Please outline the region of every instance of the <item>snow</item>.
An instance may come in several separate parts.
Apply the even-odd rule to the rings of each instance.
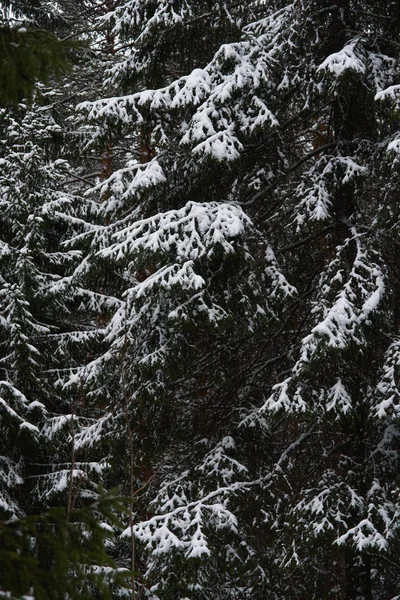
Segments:
[[[228,254],[234,251],[232,241],[244,233],[245,229],[251,224],[250,220],[238,206],[232,204],[211,202],[207,203],[188,202],[184,207],[178,210],[169,211],[141,220],[137,220],[113,234],[113,238],[118,241],[108,248],[98,253],[104,257],[112,255],[122,258],[127,254],[131,254],[140,249],[155,252],[159,251],[176,252],[178,258],[185,260],[196,260],[203,256],[211,256],[215,250],[216,244]]]
[[[233,133],[233,128],[229,127],[226,131],[218,132],[213,135],[209,136],[203,141],[196,145],[193,150],[193,153],[197,155],[205,154],[210,156],[217,160],[225,160],[232,161],[238,158],[243,147],[241,143]],[[197,138],[201,135],[200,131],[204,132],[202,127],[198,129],[196,134]],[[188,132],[183,139],[182,137],[182,143],[185,143],[189,138]]]
[[[341,414],[345,414],[352,409],[352,402],[351,398],[349,394],[346,390],[340,378],[339,378],[334,386],[329,389],[327,394],[327,398],[326,411],[337,411],[338,415]]]
[[[351,269],[346,281],[344,281],[332,304],[324,303],[323,317],[313,328],[311,334],[303,340],[302,361],[308,362],[318,346],[318,337],[325,338],[331,347],[344,348],[351,341],[362,344],[361,328],[364,324],[368,324],[371,314],[377,310],[385,295],[386,290],[385,277],[380,267],[371,258],[368,251],[362,247],[362,240],[353,229],[353,238],[357,252]],[[339,281],[337,278],[331,281]]]
[[[132,159],[75,201],[62,194],[44,198],[38,213],[20,221],[30,228],[19,254],[22,266],[30,265],[30,245],[35,243],[34,229],[52,220],[73,233],[62,248],[83,248],[46,256],[58,273],[42,277],[36,300],[46,312],[51,301],[67,298],[77,310],[76,330],[61,333],[35,325],[23,293],[17,304],[29,313],[29,333],[6,311],[0,321],[35,356],[42,340],[58,346],[51,374],[68,399],[84,396],[84,419],[71,414],[43,416],[40,432],[50,443],[70,444],[74,422],[74,449],[90,457],[112,448],[114,435],[125,435],[124,394],[134,429],[135,456],[142,456],[141,428],[149,427],[157,445],[158,409],[170,412],[172,432],[154,478],[142,493],[144,521],[135,521],[133,532],[144,548],[143,560],[158,576],[142,578],[159,586],[173,559],[204,560],[204,574],[223,558],[263,570],[249,541],[259,519],[283,548],[272,547],[264,557],[269,564],[301,566],[302,552],[322,542],[385,551],[398,521],[397,489],[393,484],[397,471],[400,349],[390,330],[394,323],[384,259],[376,249],[387,243],[375,225],[390,203],[388,180],[382,179],[385,196],[380,199],[376,174],[385,175],[372,154],[383,148],[400,153],[397,133],[376,146],[374,141],[342,139],[335,120],[336,100],[346,86],[360,80],[381,99],[398,97],[400,86],[387,87],[398,66],[393,59],[366,51],[375,41],[353,40],[318,66],[305,61],[299,45],[310,22],[295,23],[311,3],[295,3],[247,27],[240,41],[221,45],[210,63],[163,87],[79,105],[88,125],[83,131],[97,143],[111,134],[128,141],[131,158],[145,119],[157,123],[152,131],[157,156],[145,164]],[[130,56],[110,70],[110,82],[132,66],[138,53],[158,32],[191,19],[196,3],[128,0],[103,19],[119,38],[142,29]],[[19,429],[36,434],[37,427],[24,418],[37,404],[4,385],[0,408]],[[46,501],[67,490],[71,479],[71,464],[55,464],[52,474],[37,478],[36,497]],[[309,153],[319,111],[334,122],[337,144],[322,155]],[[101,478],[109,461],[76,462],[72,475],[88,495],[90,473]],[[337,208],[340,187],[353,188],[363,229],[353,227],[359,215],[346,219]],[[350,447],[362,415],[369,410],[365,460],[361,463]],[[190,197],[185,190],[212,173],[223,174],[224,196],[216,196],[213,185]],[[193,437],[189,426],[204,409],[217,417],[210,430]],[[225,363],[224,346],[237,353],[239,386]],[[18,480],[15,464],[1,463],[0,477]],[[248,202],[250,219],[236,200],[246,203],[247,181],[253,195]],[[364,199],[364,188],[380,206],[378,215]],[[206,373],[205,397],[192,392]],[[36,155],[25,148],[20,157],[34,166]],[[12,262],[14,249],[3,243],[0,253]],[[135,73],[146,81],[146,57]],[[293,221],[307,234],[293,239]],[[371,378],[361,362],[374,358]],[[19,291],[2,287],[5,301]],[[297,541],[283,547],[288,530]],[[191,379],[184,373],[187,348]],[[69,352],[70,344],[78,347],[77,361]],[[118,291],[108,296],[109,279]],[[184,428],[185,442],[173,436]],[[362,464],[364,481],[360,482],[357,470]],[[102,293],[84,289],[93,283]],[[105,265],[106,277],[96,280]],[[176,65],[170,63],[167,82]],[[247,589],[236,594],[252,597]],[[273,9],[263,1],[264,13]],[[245,522],[249,511],[255,521]]]
[[[283,12],[275,18],[266,18],[263,23],[266,29],[270,28],[273,33],[255,35],[255,30],[247,33],[246,37],[242,42],[222,45],[211,62],[204,69],[196,68],[189,75],[181,77],[166,87],[154,90],[147,90],[130,95],[105,99],[94,102],[83,102],[77,108],[86,118],[89,123],[102,121],[111,125],[116,122],[127,126],[143,122],[141,111],[148,109],[159,112],[181,109],[191,106],[197,108],[186,127],[180,144],[191,144],[193,155],[210,157],[219,161],[232,161],[237,159],[243,148],[240,138],[240,132],[251,133],[262,127],[277,127],[279,123],[274,113],[263,98],[255,94],[269,78],[276,60],[275,56],[279,51],[279,45],[269,44],[265,47],[264,42],[266,35],[280,35]],[[251,102],[236,100],[238,93],[244,90],[251,91]],[[229,71],[222,76],[221,64],[229,64]],[[119,71],[117,66],[113,76]]]
[[[310,333],[303,338],[299,357],[292,370],[292,375],[272,387],[272,392],[261,408],[261,413],[283,410],[289,412],[306,410],[308,404],[304,399],[302,383],[296,384],[296,380],[301,377],[302,373],[307,371],[311,362],[324,352],[324,346],[343,350],[353,344],[362,347],[364,343],[363,329],[371,325],[371,318],[380,307],[386,294],[386,278],[373,253],[363,247],[362,238],[353,227],[352,235],[343,246],[337,248],[338,254],[328,269],[334,271],[327,283],[323,275],[320,287],[320,297],[313,310],[317,322],[311,329]],[[352,407],[351,398],[339,379],[328,392],[326,399],[326,410],[346,414]],[[349,244],[354,244],[356,251],[354,260],[346,278],[339,256]],[[388,405],[384,402],[378,410],[381,415]]]
[[[144,165],[138,163],[134,163],[125,168],[113,172],[109,178],[101,182],[86,192],[86,195],[99,193],[101,198],[107,197],[108,211],[113,211],[118,205],[131,198],[141,191],[165,182],[166,180],[163,170],[157,159],[153,159],[152,161]]]
[[[396,101],[398,101],[400,94],[400,84],[395,84],[397,85],[392,85],[376,93],[375,97],[375,101],[383,101],[389,99]]]
[[[338,179],[343,184],[355,181],[358,177],[367,175],[368,171],[366,167],[357,163],[352,157],[346,156],[334,156],[324,155],[307,171],[303,174],[303,182],[297,187],[296,195],[299,199],[298,205],[296,211],[296,221],[298,230],[310,221],[324,221],[333,218],[332,208],[335,204],[336,187]]]
[[[336,542],[339,546],[347,544],[351,540],[359,551],[373,550],[378,551],[385,551],[388,547],[388,540],[378,531],[373,523],[368,519],[363,519],[354,527],[350,528],[342,535],[337,538]]]
[[[396,419],[400,412],[400,391],[398,381],[398,374],[400,367],[400,340],[395,340],[388,348],[385,354],[384,361],[380,375],[380,378],[377,384],[374,396],[374,400],[372,410],[374,416],[383,419],[392,414]]]
[[[358,49],[359,41],[357,40],[348,44],[341,50],[328,56],[318,67],[317,71],[326,71],[338,78],[342,77],[346,72],[351,71],[359,74],[364,75],[366,71],[365,63]]]
[[[186,558],[198,558],[210,555],[207,539],[203,529],[210,519],[214,521],[216,526],[223,528],[229,527],[235,529],[237,520],[227,509],[223,503],[208,503],[207,497],[175,508],[164,514],[159,514],[146,521],[134,525],[134,535],[155,555],[168,554],[172,548],[183,552]],[[130,527],[122,532],[122,537],[129,537],[131,533]],[[212,493],[209,498],[217,497],[219,493]]]
[[[196,471],[201,473],[208,478],[215,477],[220,480],[223,485],[227,485],[233,481],[240,474],[244,474],[248,471],[247,467],[237,461],[226,453],[227,450],[234,450],[236,446],[234,439],[230,436],[226,436],[221,440],[219,444],[208,453],[204,458],[202,463],[196,466]]]
[[[397,155],[395,160],[396,162],[399,160],[400,150],[400,139],[394,139],[388,144],[387,149],[388,152],[393,152]]]
[[[135,298],[145,297],[153,287],[159,286],[169,289],[178,285],[181,289],[186,290],[190,289],[195,290],[202,289],[205,285],[205,281],[201,276],[196,274],[193,268],[194,264],[193,261],[187,261],[180,265],[176,264],[160,268],[156,273],[149,275],[146,280],[136,285],[134,292]]]

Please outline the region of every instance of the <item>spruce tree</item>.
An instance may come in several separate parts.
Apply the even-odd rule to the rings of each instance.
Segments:
[[[398,79],[395,4],[375,1],[329,3],[328,1],[252,3],[236,42],[230,41],[231,31],[220,32],[215,56],[197,54],[190,74],[164,70],[163,87],[133,90],[130,94],[80,105],[90,124],[99,124],[97,140],[107,133],[137,140],[144,123],[150,123],[153,151],[142,164],[132,152],[125,166],[94,188],[104,214],[104,225],[94,227],[90,270],[101,262],[120,279],[120,307],[106,327],[108,350],[83,369],[77,380],[109,407],[96,428],[99,444],[108,430],[123,448],[130,433],[136,487],[147,485],[142,493],[144,521],[139,509],[133,529],[139,544],[139,562],[147,572],[152,592],[161,598],[266,598],[344,598],[348,600],[392,597],[398,588],[397,562],[398,534],[398,396],[397,226],[396,175],[398,123],[397,108]],[[125,3],[112,16],[117,34],[130,22],[142,27],[135,40],[148,40],[149,24],[136,18],[136,4]],[[155,21],[167,40],[171,21],[190,32],[190,22],[158,3],[168,17]],[[112,70],[129,83],[129,68],[141,72],[127,59]],[[133,55],[151,56],[152,44],[135,45]],[[184,3],[182,10],[192,11],[196,3]]]
[[[1,461],[2,507],[8,515],[26,511],[27,465],[38,439],[46,440],[43,460],[58,466],[36,474],[35,502],[68,506],[96,493],[89,470],[99,473],[107,485],[119,484],[130,499],[125,536],[113,550],[122,566],[133,566],[132,595],[164,599],[284,598],[366,600],[396,597],[398,590],[399,501],[398,470],[399,409],[398,214],[399,87],[397,3],[374,0],[341,0],[333,5],[325,0],[228,3],[159,1],[106,3],[106,12],[97,23],[108,65],[103,97],[79,105],[85,121],[78,136],[86,143],[86,163],[64,144],[77,169],[64,194],[54,190],[70,166],[48,155],[57,128],[37,105],[20,120],[8,112],[2,112],[2,269],[1,310],[3,382],[0,423],[6,444]],[[76,69],[72,75],[74,95],[84,97],[84,79]],[[80,183],[95,182],[82,198]],[[72,127],[63,140],[79,138]],[[101,165],[92,179],[93,159]]]
[[[94,463],[76,450],[74,435],[82,403],[79,393],[63,393],[60,379],[89,353],[88,347],[98,336],[88,322],[93,315],[87,307],[80,308],[87,296],[82,288],[68,283],[68,277],[80,263],[81,254],[63,245],[81,227],[76,208],[81,203],[71,165],[64,157],[71,158],[70,143],[75,134],[66,122],[77,88],[76,71],[57,85],[49,76],[55,74],[54,58],[59,58],[72,44],[58,44],[54,31],[75,36],[76,30],[67,29],[77,22],[70,18],[76,7],[71,1],[62,4],[72,12],[56,11],[56,15],[39,3],[12,3],[12,12],[6,16],[5,52],[1,56],[16,77],[14,83],[3,68],[5,89],[0,91],[0,242],[1,248],[0,309],[0,436],[2,441],[0,455],[0,595],[6,597],[54,598],[111,596],[111,588],[120,588],[126,574],[120,574],[109,554],[121,504],[98,489],[97,484],[106,465]],[[28,80],[18,64],[26,52],[30,55],[23,65],[29,67]],[[23,44],[11,55],[6,40]],[[88,52],[82,49],[75,57],[82,67]],[[47,88],[39,82],[44,76],[36,71],[46,67]],[[31,52],[39,40],[38,55]],[[91,293],[89,302],[96,303]]]

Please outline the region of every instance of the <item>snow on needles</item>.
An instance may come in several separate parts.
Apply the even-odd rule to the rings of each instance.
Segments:
[[[243,134],[252,134],[256,129],[264,127],[277,127],[279,123],[272,108],[267,105],[263,90],[266,81],[272,81],[272,75],[280,49],[279,38],[282,34],[283,15],[278,13],[275,19],[267,18],[254,31],[250,29],[246,32],[246,36],[241,42],[222,45],[210,63],[203,69],[194,69],[188,76],[183,76],[164,88],[149,90],[125,96],[105,99],[94,102],[83,102],[76,109],[84,114],[89,122],[102,122],[111,125],[117,122],[127,127],[133,127],[143,121],[142,111],[149,111],[161,115],[165,112],[192,107],[194,111],[182,133],[181,144],[191,144],[193,154],[208,156],[219,161],[236,159],[243,147],[240,138]]]
[[[363,60],[362,60],[357,52],[358,39],[348,44],[341,50],[328,56],[321,64],[318,68],[319,71],[329,72],[337,78],[340,78],[345,72],[352,71],[364,75],[366,71],[366,67]]]
[[[239,206],[233,204],[212,202],[206,203],[188,202],[182,209],[169,211],[144,219],[136,221],[112,235],[116,242],[108,248],[101,251],[102,256],[112,255],[120,259],[139,250],[145,250],[153,252],[175,252],[178,259],[195,260],[203,256],[211,256],[215,251],[216,244],[227,253],[233,252],[232,240],[242,235],[246,227],[252,224],[250,220]]]
[[[376,261],[377,255],[363,246],[362,239],[353,228],[353,236],[341,247],[337,247],[337,256],[322,276],[320,285],[321,293],[315,304],[313,311],[317,322],[302,342],[299,358],[292,370],[292,376],[273,386],[272,393],[260,411],[276,411],[282,409],[289,411],[305,411],[308,405],[303,396],[303,384],[299,382],[313,360],[319,360],[328,349],[344,350],[352,344],[359,346],[364,344],[364,328],[371,324],[371,317],[377,310],[385,295],[386,289],[384,272]],[[339,380],[326,397],[326,411],[334,410],[345,413],[351,408],[348,394]],[[352,265],[347,274],[343,261],[346,262],[346,250],[351,243],[355,246],[355,256]]]

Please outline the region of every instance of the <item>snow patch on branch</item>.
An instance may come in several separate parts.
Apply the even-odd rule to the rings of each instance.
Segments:
[[[108,248],[99,252],[101,256],[114,256],[118,259],[122,259],[125,255],[135,253],[140,249],[152,252],[176,252],[177,257],[184,260],[195,260],[203,256],[210,256],[214,253],[217,245],[227,253],[235,251],[231,241],[242,235],[251,222],[240,207],[232,204],[215,202],[205,203],[188,202],[182,209],[169,211],[142,220],[138,220],[114,234],[113,238],[118,241]]]
[[[328,56],[318,67],[316,71],[322,71],[329,72],[337,78],[342,77],[344,73],[351,71],[363,75],[366,73],[366,66],[364,60],[359,56],[360,52],[356,50],[360,40],[356,40],[349,43],[341,50]]]

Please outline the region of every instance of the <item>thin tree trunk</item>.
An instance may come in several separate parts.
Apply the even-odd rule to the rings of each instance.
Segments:
[[[71,434],[72,438],[71,443],[71,462],[69,482],[68,490],[67,507],[67,511],[68,519],[72,508],[73,481],[74,476],[75,460],[75,434],[74,413],[74,409],[72,409],[71,418]]]
[[[129,452],[129,482],[130,486],[129,507],[129,521],[131,544],[131,594],[132,600],[136,600],[135,577],[135,548],[134,527],[133,516],[134,494],[134,451],[131,425],[129,415],[129,399],[126,386],[124,363],[122,366],[121,372],[124,403],[126,425],[128,434]]]

